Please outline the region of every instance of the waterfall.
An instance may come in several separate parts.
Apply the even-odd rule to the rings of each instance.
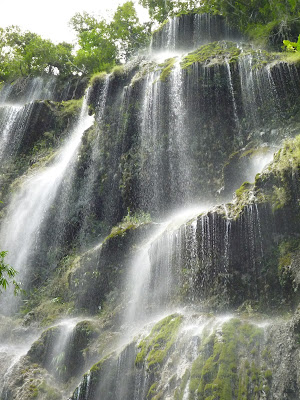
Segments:
[[[33,113],[36,109],[33,103],[37,100],[52,99],[55,87],[55,83],[53,79],[50,79],[46,81],[40,77],[35,77],[26,84],[23,96],[19,96],[17,100],[12,96],[13,89],[14,89],[13,85],[5,85],[0,92],[0,162],[9,161],[16,153],[19,150],[22,139],[31,121]]]
[[[56,200],[56,196],[59,189],[67,172],[69,173],[82,137],[84,131],[90,127],[94,118],[89,116],[87,102],[85,97],[78,120],[68,139],[51,164],[39,170],[31,172],[14,195],[9,206],[6,217],[2,224],[0,234],[2,246],[8,251],[7,261],[19,272],[18,279],[22,281],[27,285],[32,277],[30,269],[30,265],[33,259],[35,251],[40,245],[38,241],[45,222],[47,218],[47,213]],[[5,304],[5,310],[9,311],[12,309],[14,301],[6,295],[4,300]]]
[[[47,357],[48,358],[44,361],[46,367],[57,379],[62,381],[66,380],[67,372],[68,374],[67,368],[70,361],[68,360],[69,352],[74,334],[74,331],[78,322],[78,319],[67,319],[60,322],[57,326],[59,332],[55,340],[55,342],[51,352]]]
[[[240,74],[240,79],[243,108],[244,112],[247,117],[247,121],[252,129],[262,127],[268,119],[268,114],[275,118],[280,118],[280,107],[275,86],[272,79],[269,68],[255,68],[255,62],[253,54],[249,54],[244,56],[240,56],[238,61]],[[255,55],[259,61],[261,57],[259,50],[255,54]]]
[[[158,79],[159,75],[155,72],[151,72],[147,77],[144,84],[143,93],[143,102],[141,112],[141,142],[140,146],[141,148],[140,155],[141,171],[139,195],[141,209],[145,209],[149,208],[155,212],[158,212],[161,205],[161,197],[164,183],[162,177],[165,170],[164,155],[163,128],[164,130],[162,104],[164,104],[164,95],[161,89],[162,85],[161,81]]]
[[[187,221],[189,221],[204,210],[204,206],[193,209],[188,209],[171,217],[157,228],[155,233],[141,247],[132,261],[127,279],[129,304],[124,315],[124,323],[129,325],[144,322],[163,309],[165,311],[168,307],[172,307],[170,303],[171,298],[178,286],[178,282],[179,274],[176,265],[180,270],[181,252],[181,244],[179,227]]]
[[[12,349],[11,343],[0,345],[0,363],[7,372],[0,375],[0,388],[4,387],[3,398],[9,400],[10,383],[15,393],[27,383],[36,397],[56,398],[56,390],[71,400],[132,400],[160,399],[189,400],[220,397],[269,399],[274,388],[268,367],[275,367],[277,354],[270,352],[274,341],[282,351],[285,341],[284,330],[292,332],[289,346],[297,358],[299,316],[273,330],[251,319],[255,304],[270,303],[282,295],[282,305],[288,309],[288,286],[298,289],[297,263],[298,225],[289,237],[281,226],[295,223],[287,211],[291,201],[298,205],[298,167],[290,173],[285,164],[278,172],[274,162],[267,172],[255,177],[271,161],[281,139],[297,128],[297,117],[290,119],[299,96],[299,69],[275,59],[270,65],[267,53],[239,43],[228,44],[225,40],[238,41],[240,37],[221,16],[189,14],[169,19],[153,36],[151,61],[136,61],[109,74],[96,76],[83,101],[80,115],[60,149],[11,183],[11,201],[4,210],[0,233],[1,249],[8,250],[7,263],[16,269],[25,289],[37,288],[37,293],[28,294],[29,313],[24,320],[24,331],[60,318],[29,348]],[[0,92],[0,161],[8,164],[22,147],[22,139],[33,120],[39,99],[53,98],[55,82],[34,78],[24,84],[22,99],[15,101],[16,89],[5,85]],[[7,291],[1,299],[2,310],[9,315],[18,310],[19,302]],[[273,193],[279,182],[292,180],[294,193]],[[209,43],[202,59],[200,52],[189,56],[193,63],[189,66],[183,53]],[[77,316],[87,313],[94,316],[92,325],[74,318],[66,319],[64,313]],[[161,50],[178,55],[161,63],[152,61]],[[150,213],[153,221],[145,223],[141,216]],[[286,164],[290,167],[298,164],[291,155]],[[255,181],[255,186],[247,183],[237,190],[244,180]],[[88,104],[95,113],[95,118],[88,115]],[[43,380],[54,391],[46,393]],[[280,286],[279,273],[285,285]],[[284,361],[292,359],[286,354]]]
[[[177,205],[182,204],[188,204],[190,199],[191,183],[191,176],[190,153],[188,125],[187,108],[184,97],[183,86],[184,84],[183,73],[179,62],[177,62],[171,74],[170,83],[170,114],[169,141],[168,146],[170,177],[171,185],[170,189],[171,195]]]
[[[228,26],[225,19],[218,15],[204,14],[188,14],[178,17],[168,18],[164,25],[155,32],[153,38],[151,45],[152,51],[171,51],[178,50],[185,51],[196,48],[204,44],[218,40],[241,40],[241,34]]]
[[[89,219],[90,215],[93,210],[93,196],[95,188],[95,184],[98,177],[98,172],[101,166],[101,153],[98,148],[101,148],[101,142],[100,138],[101,132],[103,128],[102,126],[103,120],[105,114],[105,110],[109,88],[111,76],[107,75],[105,78],[104,84],[98,96],[97,107],[97,123],[100,130],[96,134],[91,145],[92,146],[92,150],[87,171],[85,173],[84,181],[82,185],[81,192],[79,200],[82,205],[82,216],[83,222],[81,228],[80,234],[80,238],[81,244],[85,243],[87,231],[89,227]]]
[[[237,131],[238,131],[240,135],[240,124],[238,114],[238,110],[235,96],[233,84],[232,80],[232,76],[229,62],[226,59],[226,66],[228,73],[228,77],[229,89],[232,99],[234,113],[234,117],[236,124]]]

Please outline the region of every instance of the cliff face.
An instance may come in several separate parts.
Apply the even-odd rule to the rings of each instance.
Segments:
[[[300,89],[299,67],[278,54],[255,49],[241,41],[240,35],[229,27],[221,17],[191,14],[170,20],[154,35],[149,57],[139,57],[107,74],[95,76],[82,99],[85,82],[63,83],[43,78],[27,79],[0,91],[1,227],[1,246],[8,251],[8,262],[18,270],[26,292],[17,300],[8,292],[2,295],[1,339],[0,364],[4,373],[0,375],[1,399],[52,399],[69,398],[73,400],[178,399],[299,399],[298,368],[299,336],[299,249]]]

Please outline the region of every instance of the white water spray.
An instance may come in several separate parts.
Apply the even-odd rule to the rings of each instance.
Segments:
[[[85,130],[89,128],[93,122],[94,118],[88,115],[88,110],[87,101],[85,97],[78,121],[62,149],[58,154],[52,164],[32,173],[21,186],[14,196],[10,203],[7,215],[2,225],[0,233],[2,247],[8,251],[7,261],[19,272],[18,279],[24,280],[30,278],[26,275],[30,267],[30,260],[33,255],[35,248],[39,246],[39,234],[44,227],[43,223],[46,220],[49,209],[54,203],[59,189],[63,181],[65,174],[69,171],[81,141],[82,136]],[[7,307],[11,307],[11,298],[7,303]]]

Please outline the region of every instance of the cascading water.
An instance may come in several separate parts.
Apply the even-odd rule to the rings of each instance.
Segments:
[[[182,70],[179,62],[176,63],[170,77],[170,119],[171,123],[169,129],[169,141],[168,148],[170,168],[170,179],[172,183],[171,190],[170,190],[172,198],[176,198],[176,204],[179,204],[179,198],[181,199],[182,203],[187,204],[190,199],[191,177],[191,171],[189,151],[189,141],[187,108],[185,102],[183,88],[184,83]]]
[[[163,104],[163,94],[161,91],[161,83],[158,78],[158,74],[154,72],[147,75],[144,85],[144,99],[141,114],[141,146],[142,150],[141,155],[141,166],[145,171],[141,180],[140,194],[141,202],[141,209],[144,209],[148,203],[153,210],[158,211],[161,203],[160,197],[163,189],[163,184],[160,174],[160,172],[163,167],[163,153],[162,132],[163,128],[160,104]]]
[[[57,336],[53,347],[51,352],[45,361],[45,365],[48,370],[55,376],[63,381],[66,374],[66,370],[68,365],[68,354],[74,337],[74,333],[76,326],[78,322],[78,319],[67,319],[62,321],[56,326],[59,331]]]
[[[83,220],[84,221],[81,230],[81,242],[83,243],[85,239],[86,232],[88,228],[89,221],[88,217],[92,207],[93,192],[95,186],[95,182],[98,176],[96,172],[100,169],[101,158],[99,154],[100,136],[99,132],[94,139],[92,146],[92,152],[91,157],[86,175],[84,184],[82,186],[82,193],[80,199],[86,206],[82,213],[84,213]],[[97,105],[98,114],[97,115],[97,122],[100,128],[102,129],[103,116],[105,112],[105,108],[109,89],[110,75],[107,75],[102,89],[99,98]]]
[[[168,221],[159,226],[153,236],[141,248],[132,262],[132,265],[128,275],[128,294],[129,306],[125,314],[124,323],[131,325],[139,321],[148,320],[151,315],[158,313],[162,310],[172,306],[169,302],[172,298],[173,291],[178,287],[176,266],[176,262],[180,262],[181,237],[178,228],[187,221],[189,221],[204,210],[203,206],[196,209],[189,209],[176,215],[171,217]],[[174,258],[174,252],[177,253]]]
[[[24,91],[23,98],[18,98],[17,100],[11,96],[13,89],[13,85],[4,86],[0,93],[0,160],[2,163],[11,159],[11,157],[15,155],[19,148],[23,137],[29,124],[31,123],[32,114],[35,109],[34,104],[35,100],[52,99],[55,87],[55,83],[53,79],[48,79],[46,82],[42,77],[37,77],[28,82]]]
[[[216,40],[234,40],[241,39],[241,35],[229,26],[226,22],[226,20],[219,16],[207,14],[190,14],[186,15],[183,15],[179,18],[175,17],[171,18],[156,32],[154,34],[151,47],[153,51],[159,51],[166,50],[171,52],[175,50],[182,50],[186,51]]]
[[[36,249],[39,245],[39,235],[43,227],[44,221],[46,220],[48,211],[56,199],[56,195],[67,171],[69,173],[82,137],[84,131],[90,127],[93,121],[93,117],[89,116],[87,102],[85,97],[78,121],[62,149],[57,155],[53,163],[38,171],[33,171],[21,185],[20,189],[14,195],[10,203],[6,218],[3,222],[0,233],[2,245],[8,252],[8,262],[16,268],[19,272],[19,279],[27,284],[29,279],[33,278],[30,274],[30,266]],[[6,295],[5,300],[5,311],[11,311],[14,301]]]

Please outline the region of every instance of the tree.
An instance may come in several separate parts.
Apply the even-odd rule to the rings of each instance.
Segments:
[[[295,20],[300,19],[300,2],[297,0],[239,0],[235,1],[231,0],[202,0],[202,9],[207,12],[211,12],[218,13],[228,18],[231,23],[234,24],[243,31],[247,30],[251,24],[266,24],[270,22],[275,22],[279,23],[282,21],[287,21],[288,19]]]
[[[118,44],[119,50],[119,59],[123,59],[126,60],[139,49],[145,48],[149,41],[151,29],[151,24],[148,23],[144,24],[140,24],[134,5],[133,1],[129,1],[118,7],[114,15],[113,20],[110,26],[112,35]]]
[[[36,75],[40,75],[45,73],[52,74],[69,75],[74,69],[72,61],[72,45],[66,43],[62,43],[55,45],[49,40],[42,39],[39,35],[28,31],[22,32],[18,26],[11,26],[5,29],[0,28],[0,80],[6,81],[15,79],[20,76]]]
[[[97,19],[93,16],[85,12],[81,13],[76,13],[69,23],[77,33],[78,42],[79,48],[74,59],[75,64],[84,74],[90,74],[111,69],[115,65],[128,60],[133,53],[147,44],[150,36],[150,24],[140,24],[133,1],[129,1],[118,7],[111,22],[107,23],[103,18]]]
[[[69,23],[77,33],[79,49],[76,54],[74,61],[75,65],[84,73],[93,73],[105,70],[114,65],[118,52],[118,50],[108,24],[102,19],[98,20],[94,17],[85,12],[81,13],[76,13]]]
[[[141,4],[144,8],[148,9],[149,15],[152,20],[161,23],[170,16],[171,16],[177,13],[187,12],[196,8],[200,7],[203,1],[197,0],[188,0],[184,1],[170,0],[139,0],[139,4]]]
[[[9,284],[12,283],[14,287],[14,293],[16,294],[21,291],[20,286],[13,278],[17,275],[17,271],[15,270],[7,264],[5,262],[5,257],[8,253],[5,251],[0,251],[0,293],[3,289],[6,290]]]

